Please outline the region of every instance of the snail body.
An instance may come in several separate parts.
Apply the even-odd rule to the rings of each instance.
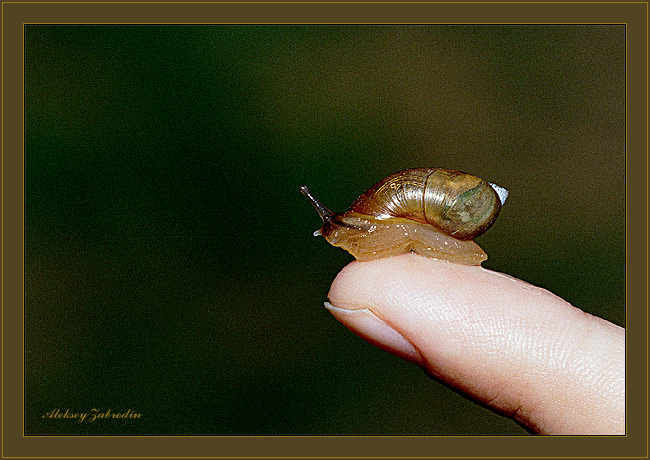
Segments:
[[[470,174],[452,170],[436,168],[417,168],[398,172],[377,183],[356,199],[348,211],[341,213],[334,213],[314,198],[305,186],[301,186],[301,190],[310,200],[323,220],[323,227],[313,234],[324,236],[330,244],[341,247],[349,252],[358,260],[363,261],[398,255],[412,251],[424,256],[469,265],[479,265],[488,258],[484,251],[472,240],[486,231],[494,222],[508,195],[507,190]]]

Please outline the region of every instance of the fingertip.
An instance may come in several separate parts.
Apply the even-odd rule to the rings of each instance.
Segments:
[[[354,262],[345,267],[334,280],[328,296],[333,307],[328,309],[347,327],[368,341],[403,358],[416,362],[427,371],[479,402],[486,402],[497,411],[507,414],[519,409],[518,414],[528,418],[520,421],[538,431],[581,434],[611,434],[625,425],[603,422],[597,409],[592,411],[592,401],[598,401],[619,419],[624,411],[624,380],[618,379],[624,359],[624,335],[618,327],[586,314],[550,292],[512,277],[475,266],[466,266],[408,254],[369,262]],[[575,407],[573,417],[560,416],[561,407]],[[603,378],[609,383],[601,391]],[[372,316],[385,324],[380,326]],[[416,356],[408,346],[418,351]]]
[[[430,294],[443,290],[453,289],[456,282],[471,277],[472,273],[482,269],[477,266],[461,265],[429,258],[410,253],[403,255],[364,262],[355,261],[350,263],[339,272],[332,283],[328,297],[334,304],[352,308],[370,303],[381,303],[385,301],[398,300],[409,297],[412,292],[411,286],[416,285],[425,286]],[[410,285],[405,285],[405,279]]]

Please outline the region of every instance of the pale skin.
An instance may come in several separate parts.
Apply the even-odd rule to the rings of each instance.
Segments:
[[[625,435],[625,329],[586,313],[547,291],[512,277],[476,266],[464,265],[426,258],[413,253],[367,262],[352,262],[340,272],[330,288],[328,310],[349,329],[381,348],[418,365],[429,375],[452,387],[469,398],[515,420],[535,433],[553,435]]]

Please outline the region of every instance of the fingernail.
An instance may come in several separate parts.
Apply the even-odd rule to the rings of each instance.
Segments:
[[[328,302],[324,302],[325,306],[335,318],[352,331],[368,342],[397,356],[412,362],[418,363],[420,359],[419,353],[411,343],[392,327],[373,313],[370,309],[348,309],[337,307]]]

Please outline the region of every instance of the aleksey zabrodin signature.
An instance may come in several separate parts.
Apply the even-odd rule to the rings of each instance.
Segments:
[[[114,412],[109,409],[104,412],[94,408],[86,412],[76,412],[69,409],[63,410],[56,408],[41,416],[42,418],[59,419],[70,419],[78,421],[79,423],[88,422],[93,422],[99,419],[138,419],[142,417],[142,414],[129,409],[124,412]]]

